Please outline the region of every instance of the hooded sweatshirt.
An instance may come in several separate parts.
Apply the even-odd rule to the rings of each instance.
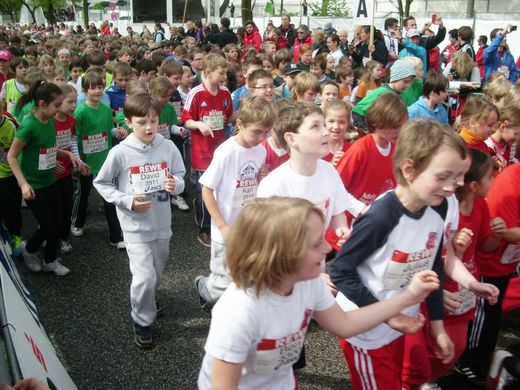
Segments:
[[[106,201],[115,204],[124,237],[124,241],[128,243],[139,243],[162,239],[168,239],[172,236],[171,225],[170,195],[163,189],[168,170],[175,180],[175,187],[173,195],[180,194],[184,189],[184,182],[185,168],[180,153],[173,143],[164,139],[159,133],[149,145],[144,144],[132,133],[118,145],[111,149],[106,160],[94,181],[94,186]],[[150,209],[144,212],[132,212],[132,203],[136,194],[142,194],[152,202]]]

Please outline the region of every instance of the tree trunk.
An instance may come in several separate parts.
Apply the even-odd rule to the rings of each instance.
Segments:
[[[322,3],[321,11],[321,15],[328,15],[329,0],[323,0]]]
[[[282,15],[284,12],[284,1],[282,0],[280,0],[280,13],[278,14]]]
[[[241,16],[243,25],[245,25],[245,22],[252,19],[253,16],[251,6],[251,0],[241,0]]]
[[[223,1],[219,9],[219,17],[221,17],[225,14],[226,10],[227,9],[229,4],[229,0],[223,0]]]
[[[35,8],[31,8],[28,3],[24,0],[22,0],[21,3],[26,7],[30,14],[33,20],[33,23],[37,24],[36,23],[35,12]]]
[[[408,17],[410,14],[410,9],[411,3],[414,1],[412,0],[406,0],[405,13],[405,17]]]
[[[398,8],[400,23],[401,27],[403,25],[404,15],[403,3],[402,0],[398,0]]]
[[[47,9],[47,13],[48,23],[53,26],[56,22],[56,19],[54,6],[52,1],[49,1]]]
[[[88,0],[83,0],[83,11],[82,9],[83,17],[83,23],[84,21],[85,30],[88,30],[89,22],[89,17],[88,10],[89,4]]]

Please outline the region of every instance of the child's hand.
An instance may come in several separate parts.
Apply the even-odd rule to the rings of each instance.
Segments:
[[[150,200],[146,200],[146,198],[144,195],[140,194],[141,195],[135,195],[134,198],[132,205],[132,211],[141,213],[149,210],[151,206],[151,202]]]
[[[454,345],[448,334],[444,331],[436,335],[434,335],[437,345],[435,349],[435,353],[436,357],[440,359],[445,364],[449,362],[453,357],[455,352],[454,349]]]
[[[257,178],[258,182],[259,182],[269,174],[270,165],[268,164],[264,164],[260,169]]]
[[[208,124],[204,123],[200,123],[199,127],[199,131],[205,136],[210,136],[208,137],[214,138],[214,136],[213,132]]]
[[[497,287],[492,284],[475,281],[469,284],[469,290],[477,296],[487,300],[490,305],[495,305],[498,299],[499,291]]]
[[[331,161],[332,165],[335,167],[342,157],[343,157],[344,153],[342,150],[335,152]]]
[[[492,157],[493,162],[495,167],[499,172],[507,166],[507,162],[500,154],[496,154],[496,155]]]
[[[165,191],[166,191],[171,194],[175,190],[176,184],[177,183],[169,171],[165,180]]]
[[[190,138],[191,135],[190,130],[182,127],[179,130],[179,135],[180,135],[182,139],[186,139]]]
[[[395,330],[404,334],[412,334],[417,332],[423,327],[425,320],[424,316],[420,313],[416,318],[400,313],[397,314],[386,321],[386,324]]]
[[[120,140],[126,138],[128,135],[128,131],[122,127],[117,127],[116,132],[116,138]]]
[[[451,292],[446,290],[444,290],[443,298],[444,302],[444,310],[449,314],[453,313],[458,309],[459,309],[462,303],[459,294],[455,292]]]
[[[495,238],[501,238],[507,230],[507,226],[505,222],[502,218],[498,217],[496,217],[490,221],[490,225],[492,234]]]
[[[36,197],[35,193],[33,189],[29,183],[25,183],[21,186],[21,190],[23,198],[23,199],[30,200],[34,199]]]
[[[348,227],[344,226],[345,227],[340,227],[335,230],[336,235],[338,236],[338,240],[337,245],[341,247],[346,241],[350,234],[350,229],[349,231]]]
[[[62,174],[66,172],[65,167],[63,163],[61,161],[57,160],[56,161],[56,165],[55,170],[57,174]]]
[[[321,275],[323,279],[328,287],[331,293],[335,296],[337,295],[337,288],[333,282],[331,281],[330,276],[326,273],[321,273]]]
[[[83,176],[89,176],[91,171],[89,166],[85,163],[81,161],[80,162],[79,169],[78,169],[80,174]]]
[[[76,156],[74,154],[70,153],[69,156],[69,158],[72,164],[74,171],[79,171],[80,167],[82,163],[80,159]]]
[[[422,302],[430,293],[439,288],[440,284],[437,274],[434,271],[429,270],[425,271],[422,271],[415,274],[406,290],[410,294],[412,298],[410,305]]]
[[[453,240],[453,246],[456,254],[461,257],[465,250],[468,248],[472,241],[473,233],[469,228],[463,228],[454,235]]]

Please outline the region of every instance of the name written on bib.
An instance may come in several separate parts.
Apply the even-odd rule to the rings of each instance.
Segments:
[[[153,163],[137,166],[133,166],[130,168],[131,180],[134,194],[148,194],[159,191],[165,191],[165,182],[168,171],[167,162],[162,162],[160,163]]]
[[[57,147],[60,149],[67,149],[71,147],[72,139],[72,134],[70,129],[66,129],[64,130],[58,130],[56,133],[56,139]]]
[[[41,148],[39,151],[39,155],[38,170],[47,170],[55,168],[56,166],[57,148],[55,147],[51,147],[53,148]]]
[[[108,149],[108,141],[106,132],[103,132],[99,134],[89,135],[84,135],[82,140],[83,142],[83,153],[87,154],[91,154],[100,152]]]

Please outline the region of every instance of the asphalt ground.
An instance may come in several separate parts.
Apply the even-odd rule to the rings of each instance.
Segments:
[[[211,319],[200,309],[193,285],[193,279],[200,274],[208,275],[210,251],[197,242],[193,211],[182,212],[173,207],[171,251],[157,299],[165,312],[156,325],[157,344],[152,350],[141,350],[133,344],[132,323],[130,317],[129,290],[131,278],[126,253],[109,245],[107,228],[99,196],[93,191],[90,201],[88,218],[84,237],[70,237],[75,252],[63,257],[63,264],[71,269],[71,274],[62,278],[46,273],[30,273],[28,276],[43,323],[61,360],[79,389],[195,389],[199,369],[204,353],[204,344]],[[306,367],[297,372],[301,389],[349,389],[348,371],[335,338],[312,323],[306,338]],[[499,344],[520,355],[520,315],[518,311],[507,316]],[[28,209],[23,209],[23,237],[28,237],[35,226],[34,219]],[[444,380],[446,389],[472,389],[462,383],[460,377],[453,375]]]

